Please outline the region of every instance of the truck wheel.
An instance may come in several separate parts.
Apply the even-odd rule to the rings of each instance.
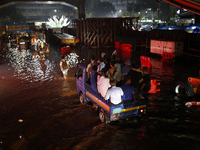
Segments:
[[[85,103],[84,97],[83,93],[80,93],[79,100],[80,98],[80,103],[84,105]]]
[[[106,116],[105,111],[102,109],[100,109],[99,113],[99,117],[102,123],[106,123],[106,124],[110,123],[110,119]]]
[[[103,109],[100,109],[99,114],[100,121],[103,123],[105,123],[105,113]]]

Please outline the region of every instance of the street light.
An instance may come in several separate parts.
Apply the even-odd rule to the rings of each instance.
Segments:
[[[159,4],[161,0],[156,0],[158,3],[158,24],[159,22]],[[158,28],[158,25],[157,26]]]

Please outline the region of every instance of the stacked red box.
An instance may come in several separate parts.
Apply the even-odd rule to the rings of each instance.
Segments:
[[[120,42],[115,41],[115,49],[120,49]]]
[[[122,61],[126,62],[124,61],[128,60],[131,60],[132,56],[132,51],[121,51],[121,55]]]
[[[126,43],[121,44],[120,42],[115,41],[115,49],[117,52],[117,57],[123,59],[121,60],[125,61],[132,58],[132,48],[131,50],[132,45],[130,44],[124,44]]]
[[[69,54],[71,50],[70,51],[70,46],[65,46],[67,47],[62,47],[61,50],[61,55],[64,56],[68,55]]]
[[[124,51],[130,51],[128,52],[132,51],[131,47],[133,46],[130,44],[121,44],[121,50]]]

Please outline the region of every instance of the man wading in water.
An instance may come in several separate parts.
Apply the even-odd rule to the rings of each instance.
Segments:
[[[60,64],[60,68],[63,74],[64,79],[66,79],[69,66],[69,64],[67,60],[66,61],[64,56],[62,56],[61,59]]]

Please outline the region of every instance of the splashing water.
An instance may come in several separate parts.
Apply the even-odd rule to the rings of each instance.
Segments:
[[[10,61],[11,66],[15,69],[14,75],[13,76],[18,78],[21,79],[26,80],[30,82],[39,81],[51,80],[53,77],[54,76],[50,74],[55,66],[56,65],[52,63],[48,60],[44,60],[44,61],[39,60],[39,57],[35,59],[28,59],[32,57],[31,53],[27,50],[22,50],[21,52],[16,48],[10,48],[6,56]]]
[[[65,57],[65,58],[68,62],[69,64],[69,68],[77,67],[78,62],[79,64],[78,58],[79,56],[75,53],[70,53],[70,54]]]

